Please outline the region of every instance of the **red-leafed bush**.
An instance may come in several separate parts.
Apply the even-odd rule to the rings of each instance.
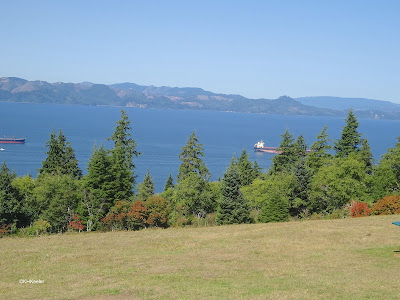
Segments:
[[[83,226],[81,219],[80,221],[80,216],[78,214],[74,213],[70,222],[69,223],[69,228],[73,230],[78,230],[80,233],[84,228],[84,224]]]
[[[363,202],[355,201],[352,200],[350,204],[346,207],[349,211],[349,216],[354,217],[360,217],[369,216],[371,212],[370,208],[368,207],[367,203]]]
[[[1,238],[9,233],[10,229],[10,226],[6,224],[2,224],[1,226],[0,224],[0,238]]]
[[[376,202],[373,206],[372,210],[375,215],[383,215],[400,214],[400,196],[398,195],[387,195],[381,199]]]

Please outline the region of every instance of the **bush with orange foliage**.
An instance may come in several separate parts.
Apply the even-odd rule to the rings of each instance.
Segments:
[[[9,233],[10,229],[10,226],[6,224],[2,224],[0,227],[0,238],[1,238]]]
[[[123,200],[117,202],[110,210],[106,217],[103,218],[102,221],[106,228],[112,230],[118,229],[133,230],[137,230],[145,227],[147,216],[147,209],[141,201],[130,202],[130,201]]]
[[[148,213],[148,217],[146,223],[151,227],[161,227],[165,228],[168,227],[168,216],[170,212],[170,206],[168,200],[160,196],[150,196],[145,202],[145,206],[147,207]]]
[[[400,196],[396,194],[394,195],[388,195],[377,201],[373,206],[372,210],[375,215],[383,215],[400,214]]]
[[[370,208],[368,207],[367,203],[363,202],[357,201],[352,200],[350,204],[346,207],[349,211],[349,216],[354,217],[360,217],[369,216],[371,212]]]

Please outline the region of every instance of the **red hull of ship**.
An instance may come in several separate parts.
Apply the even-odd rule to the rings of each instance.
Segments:
[[[7,144],[22,144],[26,142],[24,141],[1,141],[0,139],[0,143]]]

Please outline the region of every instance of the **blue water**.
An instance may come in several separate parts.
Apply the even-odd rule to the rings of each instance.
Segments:
[[[144,175],[148,170],[157,183],[156,190],[161,191],[170,173],[176,177],[180,162],[178,157],[181,149],[185,144],[188,136],[194,131],[204,146],[206,164],[212,175],[211,179],[216,180],[222,176],[233,155],[239,156],[243,148],[247,150],[252,161],[257,160],[260,166],[267,170],[271,164],[272,154],[253,152],[253,144],[262,139],[270,146],[278,146],[281,139],[280,135],[287,129],[295,136],[302,134],[310,146],[315,140],[325,123],[328,127],[328,134],[332,140],[339,138],[345,122],[343,118],[269,115],[185,110],[169,110],[124,108],[129,114],[133,130],[132,135],[138,145],[138,151],[143,154],[135,159],[138,182],[142,181]],[[112,135],[116,122],[120,117],[120,107],[94,107],[90,106],[0,103],[0,136],[26,137],[26,144],[0,144],[5,150],[0,152],[0,162],[6,161],[9,168],[13,170],[19,175],[30,174],[35,177],[47,152],[45,145],[52,130],[62,129],[75,151],[81,167],[85,174],[94,145],[104,145],[110,148],[111,144],[105,140]],[[359,130],[369,142],[376,160],[397,142],[397,138],[400,134],[400,121],[359,119],[360,125]]]

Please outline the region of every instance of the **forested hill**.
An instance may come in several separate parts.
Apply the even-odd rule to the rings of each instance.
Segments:
[[[341,110],[353,108],[355,110],[375,110],[385,112],[400,112],[400,104],[396,104],[388,101],[377,100],[362,98],[344,98],[338,97],[321,96],[317,97],[305,97],[295,98],[295,100],[303,104],[317,107],[330,109]]]
[[[200,88],[190,88],[143,86],[132,83],[122,83],[110,85],[96,84],[88,82],[78,83],[65,83],[61,82],[51,83],[44,81],[29,81],[24,79],[12,77],[1,77],[0,82],[0,101],[7,102],[49,103],[60,104],[105,105],[146,108],[207,110],[273,114],[298,115],[341,116],[346,116],[348,108],[338,107],[324,107],[318,103],[306,104],[286,96],[282,96],[277,99],[251,99],[238,95],[219,94],[207,91]],[[356,113],[358,117],[400,119],[400,110],[392,110],[370,109],[367,105],[365,109],[357,108]]]

